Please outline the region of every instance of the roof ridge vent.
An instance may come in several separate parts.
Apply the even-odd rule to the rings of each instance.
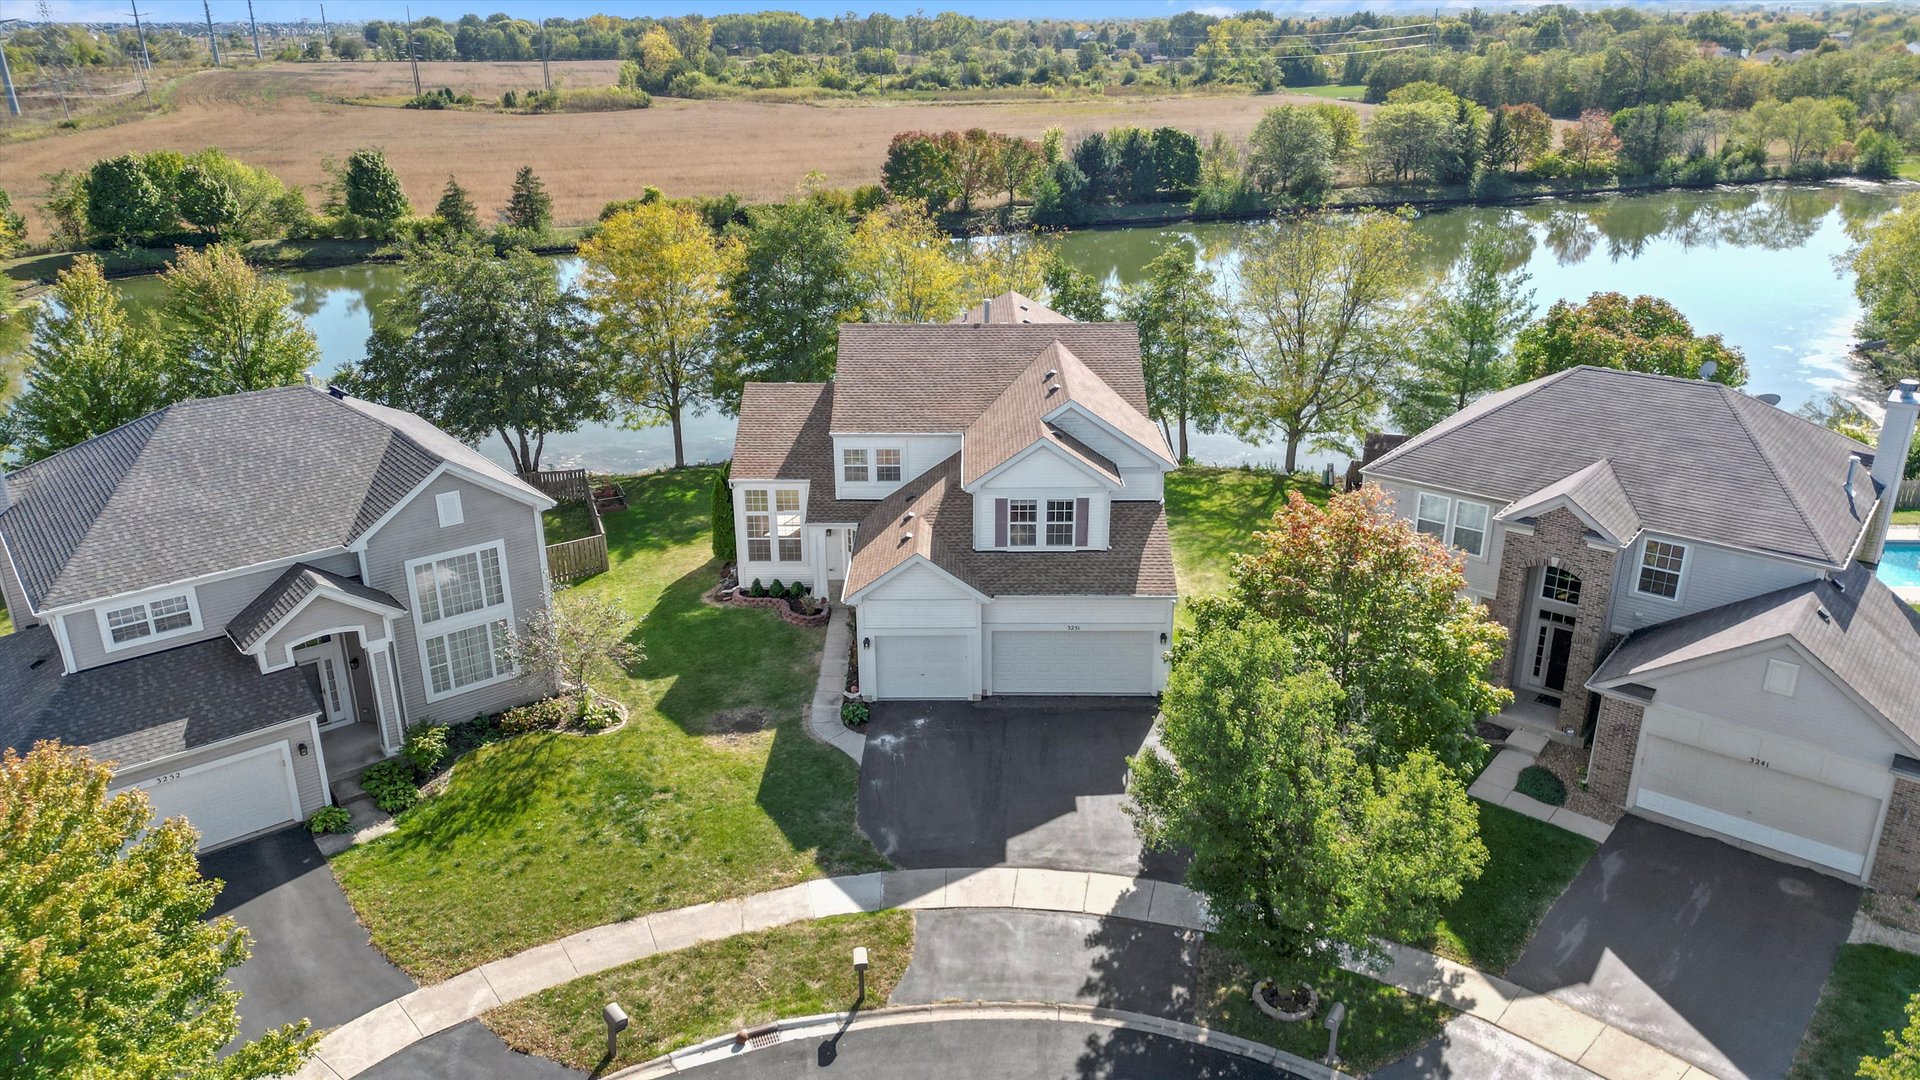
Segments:
[[[1051,380],[1057,377],[1059,373],[1058,368],[1049,368],[1043,375],[1043,381]]]
[[[909,510],[904,513],[901,519],[902,523],[912,520],[916,515],[913,511]]]

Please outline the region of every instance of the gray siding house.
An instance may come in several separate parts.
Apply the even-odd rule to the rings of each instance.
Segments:
[[[0,478],[0,584],[16,629],[0,640],[0,744],[24,750],[42,739],[83,746],[116,765],[116,786],[146,788],[160,816],[185,815],[200,831],[205,849],[302,819],[330,801],[330,783],[397,752],[410,725],[470,719],[540,697],[545,688],[509,669],[501,651],[515,629],[550,603],[541,511],[553,504],[546,496],[417,416],[317,388],[289,387],[176,404]]]
[[[1920,409],[1920,386],[1908,379],[1890,393],[1878,446],[1868,447],[1719,384],[1595,368],[1576,368],[1491,395],[1362,467],[1364,478],[1388,492],[1397,512],[1461,552],[1468,589],[1510,633],[1495,679],[1517,695],[1503,721],[1590,748],[1588,789],[1629,812],[1912,897],[1920,887],[1920,617],[1873,576]]]

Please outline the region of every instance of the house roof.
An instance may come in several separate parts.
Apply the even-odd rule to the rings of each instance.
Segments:
[[[66,744],[89,747],[93,755],[128,767],[319,713],[318,687],[309,672],[294,667],[262,675],[253,661],[218,638],[64,675],[52,632],[42,624],[0,638],[0,699],[8,706],[0,722],[0,743],[24,751],[37,741],[56,739]]]
[[[315,592],[328,593],[385,609],[394,614],[403,614],[406,609],[388,593],[365,585],[356,579],[332,573],[305,563],[295,563],[226,625],[228,638],[242,651],[246,652],[268,635]]]
[[[1920,743],[1920,615],[1903,602],[1864,565],[1856,563],[1843,572],[1672,620],[1631,633],[1596,670],[1589,684],[1597,689],[1630,682],[1687,661],[1702,659],[1768,641],[1791,639],[1799,644],[1909,737]]]
[[[1612,466],[1610,459],[1603,458],[1508,505],[1498,516],[1504,520],[1520,520],[1535,516],[1562,499],[1574,504],[1603,534],[1608,541],[1623,545],[1641,531],[1641,520]]]
[[[209,574],[346,545],[357,539],[444,462],[460,466],[545,504],[550,500],[480,454],[411,414],[300,385],[176,403],[21,469],[6,478],[12,504],[0,516],[0,535],[34,610],[74,605]]]
[[[835,463],[830,421],[835,389],[834,383],[748,383],[743,392],[730,475],[731,480],[809,480],[806,516],[808,521],[858,523],[874,509],[872,500],[852,501],[835,499]]]
[[[1871,460],[1873,449],[1720,384],[1610,369],[1577,367],[1486,396],[1366,467],[1366,475],[1469,492],[1511,503],[1524,500],[1595,465],[1603,451],[1619,495],[1595,473],[1580,478],[1579,496],[1602,507],[1621,528],[1634,515],[1644,529],[1838,567],[1847,562],[1871,514],[1874,489],[1864,470],[1857,471],[1855,497],[1844,490],[1853,456]]]
[[[1065,346],[1123,401],[1143,415],[1148,411],[1136,326],[1131,323],[1089,323],[1007,324],[998,323],[844,324],[840,327],[838,360],[829,431],[836,432],[960,432],[980,417],[1042,350],[1057,342]]]
[[[951,321],[956,323],[997,324],[1072,324],[1073,320],[1017,292],[1010,291],[977,304]]]
[[[1155,428],[1110,390],[1062,344],[1056,341],[1041,351],[963,433],[962,482],[969,486],[1038,442],[1051,442],[1115,483],[1121,482],[1117,465],[1048,422],[1046,418],[1071,401],[1124,430],[1139,429],[1125,413],[1139,419],[1152,437],[1144,446],[1150,451],[1164,451],[1164,440]]]
[[[1050,552],[975,551],[973,547],[973,496],[961,487],[959,455],[954,455],[881,500],[859,527],[843,593],[850,596],[918,556],[985,595],[1176,595],[1176,587],[1164,506],[1158,502],[1112,502],[1109,545],[1105,550]]]

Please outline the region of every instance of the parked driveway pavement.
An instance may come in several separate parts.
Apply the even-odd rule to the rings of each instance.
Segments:
[[[859,824],[884,854],[901,868],[1016,866],[1105,872],[1177,880],[1181,867],[1179,859],[1159,855],[1145,860],[1131,820],[1125,812],[1126,759],[1148,742],[1157,708],[1152,700],[1121,698],[1023,698],[968,702],[883,702],[874,704],[860,773]]]
[[[252,933],[252,957],[228,976],[243,995],[239,1007],[242,1039],[250,1039],[291,1020],[310,1019],[317,1030],[337,1026],[415,989],[413,980],[374,949],[307,829],[297,826],[208,854],[200,860],[203,875],[225,881],[211,914],[229,915]]]
[[[1859,900],[1859,889],[1813,871],[1797,869],[1721,843],[1628,816],[1544,917],[1534,939],[1507,976],[1527,988],[1539,990],[1726,1078],[1778,1078],[1786,1073]]]
[[[1494,1025],[1465,1013],[1455,1016],[1438,1035],[1410,1055],[1370,1073],[1370,1080],[1600,1080],[1595,1074]]]

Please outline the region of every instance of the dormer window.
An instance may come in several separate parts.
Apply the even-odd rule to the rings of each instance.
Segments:
[[[841,450],[841,482],[851,484],[881,483],[898,484],[904,479],[904,450],[900,447],[846,447]]]
[[[1047,501],[1046,543],[1050,546],[1072,546],[1075,541],[1075,501],[1071,499]]]
[[[875,450],[875,478],[881,482],[897,483],[902,480],[903,451],[897,448],[880,448]]]
[[[1038,544],[1037,501],[1029,499],[1015,499],[1008,502],[1008,545],[1012,547],[1032,547]]]
[[[863,448],[848,448],[843,451],[843,481],[854,483],[866,483],[869,479],[868,451]]]

